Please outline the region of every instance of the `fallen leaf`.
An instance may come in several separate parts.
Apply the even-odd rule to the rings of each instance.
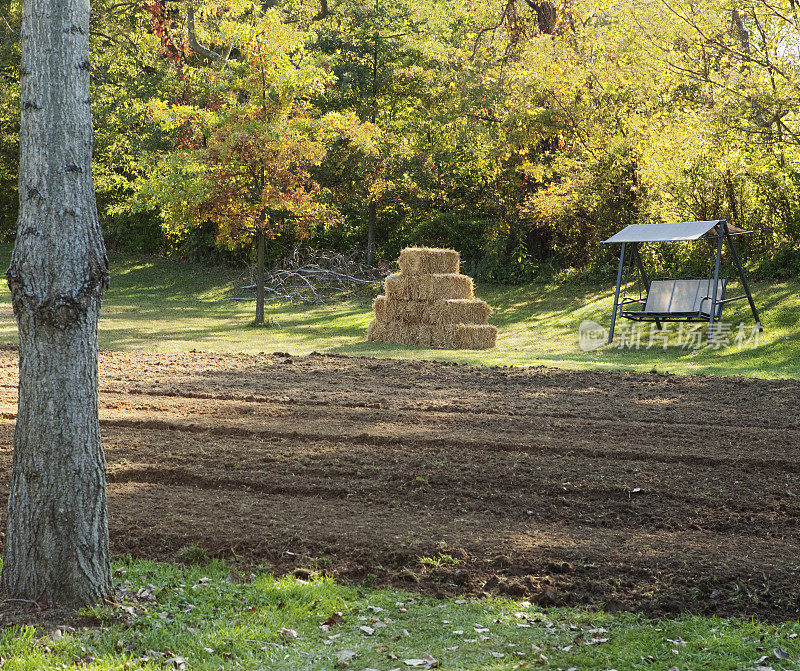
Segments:
[[[375,630],[373,628],[366,625],[362,625],[359,629],[365,634],[369,636],[373,635]]]
[[[298,638],[298,631],[291,629],[282,627],[279,631],[279,635],[285,640],[289,640]]]
[[[403,661],[407,666],[414,667],[426,668],[427,669],[438,668],[440,664],[437,660],[430,655],[427,655],[423,658],[417,658],[407,659]]]
[[[347,649],[335,651],[335,655],[337,660],[336,666],[340,667],[344,667],[348,666],[351,660],[355,657],[357,653],[354,650]]]
[[[344,618],[341,612],[334,612],[328,619],[323,622],[323,626],[328,626],[328,627],[336,625],[340,625],[344,623]]]
[[[780,647],[776,647],[773,651],[776,658],[781,659],[790,659],[791,657],[788,652],[784,650]]]

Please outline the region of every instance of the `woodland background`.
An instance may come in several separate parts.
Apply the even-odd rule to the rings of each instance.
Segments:
[[[620,3],[569,0],[566,5],[532,0],[264,0],[214,0],[189,4],[172,0],[94,0],[91,34],[95,148],[94,177],[103,228],[111,249],[213,262],[249,262],[259,231],[273,260],[296,245],[333,250],[361,248],[372,261],[392,260],[406,244],[427,244],[460,249],[468,273],[486,281],[521,282],[568,267],[588,275],[608,272],[615,252],[597,243],[626,224],[723,218],[755,233],[740,240],[747,266],[764,277],[800,275],[800,18],[795,0],[628,0]],[[19,111],[20,4],[12,1],[0,5],[0,240],[12,240],[16,226]],[[673,245],[648,249],[648,261],[660,269],[704,274],[709,251],[704,245]]]

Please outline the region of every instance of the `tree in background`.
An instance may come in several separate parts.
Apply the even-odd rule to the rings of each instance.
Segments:
[[[726,0],[608,3],[586,0],[552,3],[546,0],[431,1],[271,0],[273,21],[296,31],[297,47],[287,55],[286,73],[316,65],[323,74],[324,86],[297,93],[309,128],[333,111],[370,132],[327,135],[325,158],[302,161],[314,202],[339,211],[337,227],[295,225],[302,217],[277,214],[280,242],[295,245],[295,232],[309,232],[307,244],[340,250],[364,247],[378,258],[392,258],[404,244],[457,245],[473,276],[503,281],[529,280],[534,273],[566,266],[605,268],[605,249],[595,242],[623,223],[724,217],[757,233],[741,241],[747,261],[767,272],[787,274],[800,267],[800,172],[797,167],[798,27],[795,4],[789,1],[736,3]],[[104,228],[116,244],[140,251],[164,251],[196,259],[241,259],[244,254],[225,244],[225,216],[203,218],[189,206],[209,190],[210,163],[198,159],[223,133],[223,116],[254,103],[245,81],[251,57],[242,36],[264,15],[262,8],[240,0],[211,0],[190,6],[156,0],[143,5],[96,0],[91,33],[97,58],[93,84],[97,110],[96,183]],[[16,168],[16,111],[8,88],[0,92],[0,211],[6,233],[11,230],[10,179]],[[167,189],[152,186],[147,208],[131,212],[127,201],[152,176]],[[0,41],[0,72],[13,73],[17,46],[12,39]],[[693,264],[699,259],[655,250],[662,263]],[[244,234],[238,250],[251,249]]]
[[[166,130],[177,130],[181,150],[156,159],[155,171],[140,185],[140,204],[162,208],[167,225],[179,230],[206,222],[215,224],[219,244],[231,248],[254,245],[256,249],[256,325],[264,322],[264,287],[265,241],[284,235],[303,240],[313,227],[333,223],[337,216],[320,198],[321,189],[309,171],[324,158],[328,142],[367,138],[353,115],[334,113],[320,117],[312,107],[312,100],[322,94],[330,76],[304,51],[305,34],[282,21],[275,9],[243,19],[237,16],[219,20],[219,32],[236,47],[236,59],[222,68],[209,67],[203,71],[203,89],[195,97],[194,104],[169,104],[154,100],[151,110]]]
[[[93,604],[108,595],[111,585],[106,512],[105,465],[98,420],[97,325],[102,298],[108,283],[108,266],[96,208],[92,176],[92,127],[89,100],[89,3],[76,0],[25,0],[22,12],[21,110],[19,191],[20,205],[17,235],[8,280],[19,329],[19,397],[1,587],[10,597],[75,606]]]
[[[19,169],[19,80],[20,44],[18,38],[21,21],[21,9],[18,3],[8,3],[0,7],[0,240],[5,241],[11,239],[16,224],[18,213],[17,178]]]

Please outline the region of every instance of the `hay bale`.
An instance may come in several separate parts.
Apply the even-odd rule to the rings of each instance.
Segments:
[[[444,273],[417,275],[407,275],[401,272],[391,274],[385,279],[384,287],[387,298],[397,300],[434,302],[438,300],[455,299],[468,299],[473,298],[473,279],[465,275],[449,273]]]
[[[498,331],[497,327],[490,325],[464,324],[457,324],[454,328],[452,345],[451,346],[456,349],[490,349],[496,346]]]
[[[462,323],[467,324],[486,324],[488,318],[491,314],[491,308],[483,301],[479,299],[450,299],[442,301],[424,301],[400,299],[381,294],[373,301],[373,309],[375,317],[378,321],[389,322],[397,321],[407,324],[421,324],[438,325]]]
[[[389,274],[384,283],[384,288],[387,298],[398,300],[417,300],[419,295],[418,288],[418,279],[412,276],[406,275],[401,272]]]
[[[451,249],[416,247],[410,247],[402,250],[397,264],[405,275],[436,274],[458,274],[460,267],[460,253]]]
[[[425,326],[395,322],[384,322],[374,319],[370,324],[367,330],[367,340],[408,345],[428,345],[430,339]]]
[[[434,302],[438,300],[455,299],[468,299],[473,298],[473,282],[471,277],[459,274],[438,274],[417,275],[417,281],[418,300]]]
[[[396,321],[408,324],[419,324],[424,323],[428,320],[430,303],[412,300],[403,300],[391,298],[387,298],[385,306],[385,321],[391,322]]]
[[[375,319],[370,324],[367,331],[367,340],[408,345],[416,345],[449,349],[489,349],[495,347],[498,333],[498,329],[491,325],[469,324],[445,324],[441,325],[421,324],[411,324],[396,322],[385,322]]]
[[[385,341],[385,323],[376,319],[373,319],[368,327],[366,335],[368,341]]]
[[[492,309],[481,299],[473,298],[469,299],[451,299],[437,302],[431,306],[428,322],[435,324],[454,324],[458,323],[467,324],[486,324],[489,317],[492,313]]]
[[[461,349],[483,349],[495,347],[498,328],[486,324],[492,310],[483,300],[475,299],[472,278],[458,273],[459,255],[453,250],[422,248],[408,248],[403,250],[399,260],[401,271],[390,274],[384,282],[385,294],[376,298],[373,304],[375,316],[367,331],[367,340],[406,344]]]
[[[387,316],[387,297],[384,295],[377,295],[373,302],[373,312],[377,321],[385,322],[388,321]]]

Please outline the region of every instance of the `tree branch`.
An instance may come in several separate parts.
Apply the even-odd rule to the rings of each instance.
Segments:
[[[330,11],[328,4],[328,0],[320,0],[320,9],[318,13],[313,17],[312,16],[312,21],[317,21],[322,20],[328,16],[334,13],[331,9]]]
[[[220,61],[224,59],[221,55],[212,50],[205,47],[199,43],[196,36],[194,8],[190,5],[187,10],[187,30],[189,39],[189,43],[192,50],[199,55],[209,60],[216,61]]]

